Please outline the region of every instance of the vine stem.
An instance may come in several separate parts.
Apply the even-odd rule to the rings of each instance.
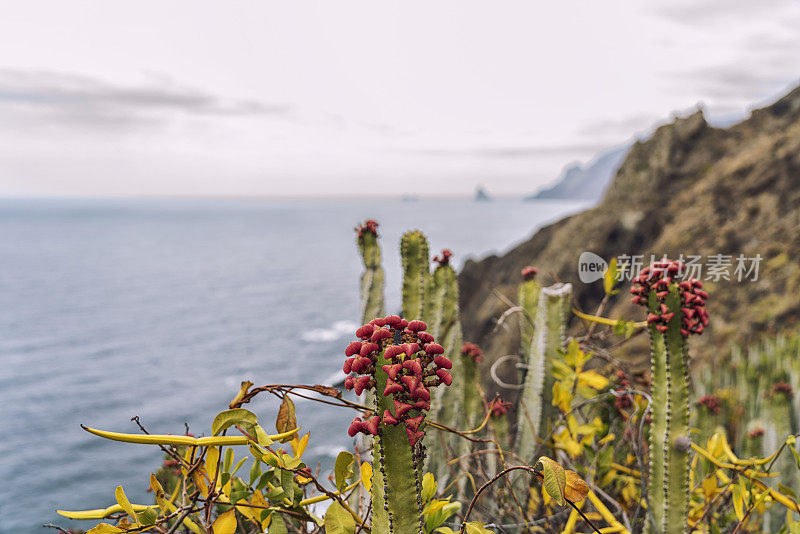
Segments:
[[[472,499],[464,516],[462,524],[459,530],[460,534],[464,534],[467,524],[468,517],[481,494],[493,484],[509,473],[515,470],[522,470],[532,474],[538,479],[543,476],[531,466],[513,466],[505,469],[498,473],[487,482],[481,486]],[[597,534],[603,534],[585,515],[571,500],[565,499],[568,504],[580,514],[583,519]]]

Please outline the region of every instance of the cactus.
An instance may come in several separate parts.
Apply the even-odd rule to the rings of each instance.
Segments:
[[[424,459],[423,438],[425,434],[425,417],[430,408],[431,394],[429,390],[442,384],[448,385],[453,381],[449,371],[453,363],[443,355],[444,347],[434,341],[434,337],[426,331],[427,325],[420,320],[407,321],[394,314],[383,318],[375,319],[359,328],[355,335],[362,340],[352,342],[345,351],[346,359],[342,370],[346,373],[345,388],[359,394],[370,389],[373,393],[375,415],[365,420],[355,417],[348,430],[349,435],[366,434],[374,437],[373,454],[372,503],[372,532],[407,534],[423,532],[421,508],[421,464]]]
[[[425,310],[425,296],[429,283],[430,275],[429,262],[429,248],[425,236],[419,231],[410,231],[403,235],[401,242],[401,255],[403,271],[402,302],[402,317],[423,317]]]
[[[368,220],[363,224],[356,228],[358,247],[365,270],[362,274],[360,282],[361,304],[361,322],[365,323],[373,318],[384,315],[384,273],[381,263],[381,253],[377,234],[378,223],[373,220]]]
[[[445,349],[444,355],[454,363],[452,373],[457,386],[438,389],[432,405],[431,416],[438,422],[451,427],[459,427],[470,422],[465,409],[465,400],[464,393],[471,383],[464,375],[465,369],[458,357],[462,343],[462,336],[458,304],[458,284],[456,271],[448,264],[453,253],[445,248],[434,260],[438,265],[429,280],[425,300],[425,318],[434,337],[439,340]],[[439,432],[437,437],[444,447],[437,447],[428,457],[427,469],[436,475],[437,480],[444,481],[447,475],[446,466],[447,451],[454,450],[458,455],[469,451],[469,442],[459,439],[454,434]],[[472,396],[477,397],[472,390]]]
[[[689,427],[689,395],[687,339],[690,334],[701,334],[709,319],[705,306],[706,293],[701,289],[702,283],[696,280],[677,281],[684,267],[680,262],[664,260],[644,269],[636,279],[631,291],[634,304],[648,306],[647,320],[651,339],[652,419],[650,431],[650,452],[649,511],[652,519],[647,528],[652,533],[681,534],[688,532],[686,519],[689,501],[689,453],[691,446]]]
[[[532,461],[536,452],[537,438],[547,433],[547,429],[543,428],[542,421],[548,421],[548,414],[552,412],[552,390],[554,377],[550,369],[558,350],[564,348],[566,324],[565,318],[570,306],[572,286],[568,284],[560,284],[540,289],[535,281],[527,280],[519,292],[528,304],[532,302],[537,289],[539,289],[538,307],[533,318],[535,326],[531,342],[522,347],[524,359],[528,366],[521,397],[517,423],[516,449],[519,456],[526,461]]]

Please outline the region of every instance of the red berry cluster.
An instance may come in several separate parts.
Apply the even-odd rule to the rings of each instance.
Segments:
[[[527,281],[533,280],[538,272],[538,269],[532,266],[526,266],[521,270],[521,274],[524,280]]]
[[[511,403],[504,401],[499,395],[494,402],[491,409],[491,417],[500,417],[506,414],[512,405]]]
[[[444,384],[448,387],[452,382],[452,376],[448,370],[452,368],[452,362],[443,355],[445,349],[434,341],[433,335],[425,331],[428,325],[418,320],[408,321],[396,315],[390,315],[384,318],[375,319],[357,329],[356,334],[361,340],[350,343],[345,351],[347,358],[342,369],[348,375],[345,380],[345,388],[354,390],[359,396],[364,390],[376,387],[375,373],[378,364],[388,376],[383,396],[393,396],[394,414],[387,408],[383,414],[364,421],[357,416],[347,430],[351,437],[359,433],[377,435],[380,423],[393,426],[404,422],[410,443],[413,447],[424,435],[420,428],[431,401],[430,388]],[[381,356],[391,363],[383,364],[379,361]]]
[[[719,398],[715,395],[705,395],[697,401],[697,406],[705,406],[709,411],[715,415],[719,415],[721,408],[721,402]]]
[[[363,236],[364,233],[371,233],[377,236],[377,230],[379,225],[376,221],[372,220],[368,220],[363,224],[355,228],[355,230],[359,238]]]
[[[461,350],[461,355],[471,357],[476,364],[482,361],[484,357],[482,351],[477,344],[472,343],[468,342],[463,342]]]
[[[752,439],[764,436],[765,432],[764,428],[758,427],[757,427],[748,432],[747,437],[751,439]]]
[[[708,323],[708,313],[705,307],[708,294],[701,289],[704,284],[694,278],[678,282],[677,279],[683,274],[684,268],[682,262],[663,260],[643,269],[634,281],[634,286],[629,290],[633,296],[632,301],[636,305],[648,306],[648,298],[651,291],[655,291],[657,302],[656,312],[649,312],[646,321],[650,324],[655,324],[656,329],[664,334],[668,329],[668,324],[674,316],[675,312],[670,310],[665,301],[669,293],[669,287],[674,281],[681,291],[682,336],[687,337],[691,334],[701,334]]]
[[[448,265],[451,258],[453,254],[449,249],[443,249],[440,256],[434,256],[433,260],[443,266]]]

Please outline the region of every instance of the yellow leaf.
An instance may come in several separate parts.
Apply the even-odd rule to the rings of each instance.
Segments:
[[[308,445],[310,433],[306,433],[303,437],[298,439],[297,435],[293,438],[290,444],[296,458],[301,458]]]
[[[593,370],[587,370],[589,371],[584,371],[578,374],[578,385],[584,385],[599,390],[603,389],[609,385],[608,379]]]
[[[118,503],[123,509],[131,518],[134,522],[139,521],[133,507],[127,497],[122,487],[123,486],[117,486],[115,490],[115,497]]]
[[[103,523],[101,523],[96,526],[85,533],[87,534],[114,534],[124,532],[123,530],[112,525]]]
[[[230,509],[229,511],[224,513],[217,517],[213,524],[213,530],[214,534],[235,534],[237,527],[237,521],[235,515],[235,509]]]
[[[220,482],[220,475],[217,473],[219,464],[220,452],[217,447],[210,447],[206,450],[205,469],[209,475],[210,479],[214,478],[215,474],[217,474],[217,483],[219,486]]]
[[[565,498],[564,494],[566,485],[566,477],[564,468],[557,462],[546,456],[542,456],[538,460],[536,464],[542,466],[543,484],[544,488],[549,496],[561,506],[565,505]]]
[[[207,478],[205,474],[205,470],[199,467],[191,473],[192,480],[197,488],[200,492],[203,497],[207,497],[209,493]]]
[[[248,501],[244,498],[236,501],[236,509],[244,516],[248,519],[258,522],[256,516],[261,510],[248,506]]]
[[[153,491],[160,510],[160,515],[167,515],[167,507],[165,494],[163,489],[159,482],[154,474],[150,474],[150,486]]]
[[[572,399],[573,399],[570,389],[562,382],[555,382],[552,389],[553,393],[552,405],[559,408],[562,412],[566,413],[570,411]]]
[[[367,462],[363,462],[361,466],[361,481],[364,487],[367,492],[371,491],[371,487],[372,475],[373,472],[371,464]]]
[[[717,492],[717,482],[716,478],[712,476],[704,479],[702,483],[702,487],[706,502],[711,501]]]
[[[589,486],[576,472],[569,470],[565,470],[566,486],[564,491],[564,495],[566,499],[574,503],[579,502],[585,499],[589,491]]]
[[[244,397],[248,393],[249,388],[253,386],[253,382],[248,381],[241,382],[240,390],[234,398],[229,404],[229,408],[233,409]]]
[[[732,485],[732,499],[734,507],[734,510],[738,520],[742,521],[744,517],[744,505],[742,493],[741,488],[737,485]]]

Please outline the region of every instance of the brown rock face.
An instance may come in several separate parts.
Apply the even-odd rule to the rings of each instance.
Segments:
[[[762,257],[757,281],[705,281],[710,297],[708,306],[712,321],[705,335],[692,340],[694,357],[711,357],[713,347],[722,347],[733,339],[751,338],[764,331],[777,331],[796,326],[800,315],[800,87],[771,106],[753,112],[750,118],[726,130],[710,127],[700,111],[657,129],[649,140],[635,143],[600,205],[541,229],[527,241],[504,255],[467,262],[460,276],[462,319],[465,339],[481,344],[487,355],[485,366],[501,355],[517,352],[518,339],[514,329],[493,332],[497,319],[507,307],[494,293],[499,292],[514,301],[522,267],[530,264],[539,268],[539,281],[546,286],[557,281],[573,283],[576,302],[582,309],[592,311],[603,297],[602,283],[583,284],[578,278],[577,261],[582,251],[591,251],[608,260],[623,254],[664,255],[702,255],[704,264],[714,254],[731,255],[734,266],[736,256]],[[629,304],[626,283],[603,314],[608,317],[643,320],[643,311]],[[621,356],[644,361],[649,352],[643,335],[624,346]],[[582,332],[584,327],[573,320],[572,332]]]

